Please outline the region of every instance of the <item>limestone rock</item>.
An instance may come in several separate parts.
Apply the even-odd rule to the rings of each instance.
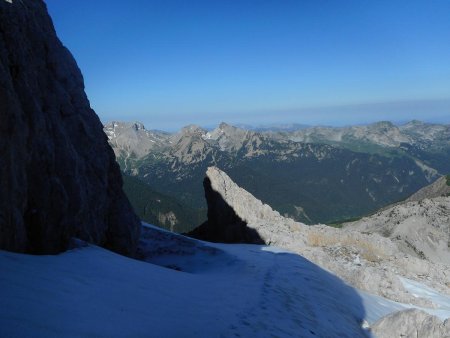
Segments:
[[[382,318],[372,326],[372,333],[378,338],[398,338],[402,337],[409,338],[425,337],[430,338],[442,338],[450,336],[450,319],[443,322],[437,317],[430,315],[423,311],[415,309],[409,309],[407,310],[399,311]]]
[[[84,90],[83,78],[73,57],[58,39],[43,0],[23,0],[11,2],[0,1],[0,143],[0,249],[45,254],[59,252],[66,249],[70,238],[74,236],[106,247],[121,253],[132,255],[136,247],[140,229],[140,225],[121,189],[122,180],[113,152],[109,146],[100,121],[90,106]]]
[[[352,229],[368,233],[377,233],[391,239],[398,247],[403,252],[416,257],[434,262],[450,265],[450,197],[436,197],[431,199],[427,198],[417,201],[413,200],[402,203],[351,223],[346,224],[344,228]],[[437,185],[433,184],[427,188]]]
[[[189,234],[193,237],[217,242],[236,243],[245,242],[245,243],[274,244],[270,234],[274,232],[273,225],[279,225],[280,230],[288,231],[285,219],[277,212],[272,210],[268,205],[264,204],[248,192],[233,182],[227,174],[215,167],[208,167],[204,181],[205,195],[208,207],[208,220],[198,228]]]

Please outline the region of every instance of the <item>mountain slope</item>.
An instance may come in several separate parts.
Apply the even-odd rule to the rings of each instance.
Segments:
[[[138,178],[127,175],[123,175],[123,179],[124,183],[123,188],[134,210],[141,220],[161,227],[168,230],[182,233],[190,231],[197,225],[201,223],[203,214],[199,214],[199,211],[190,208],[173,198],[163,194],[154,191],[145,183]]]
[[[366,315],[361,298],[357,292],[332,275],[299,256],[265,247],[212,245],[150,229],[142,231],[141,248],[146,262],[128,259],[93,246],[82,247],[57,256],[36,257],[9,253],[0,251],[0,265],[9,271],[0,278],[0,287],[3,291],[0,301],[0,336],[67,337],[93,336],[98,337],[209,337],[251,336],[306,337],[368,337],[361,325]],[[47,304],[43,312],[42,303]]]
[[[405,202],[418,201],[422,200],[426,198],[432,198],[450,196],[450,175],[446,175],[438,179],[430,185],[424,187],[409,197]]]
[[[345,228],[352,229],[368,233],[377,233],[392,240],[398,246],[400,250],[404,252],[422,259],[443,263],[450,265],[450,187],[447,183],[447,177],[442,177],[433,183],[421,189],[404,201],[398,203],[357,221],[344,224]]]
[[[370,337],[369,326],[390,313],[413,307],[407,304],[396,303],[355,289],[301,256],[273,247],[250,245],[229,245],[204,243],[145,225],[139,251],[145,262],[123,257],[97,247],[80,243],[78,247],[63,254],[52,256],[32,256],[0,251],[0,265],[7,274],[2,274],[0,280],[0,336],[5,337],[118,337],[274,337]],[[444,306],[438,311],[441,318],[450,315],[450,308]],[[443,296],[439,296],[442,301],[448,300]],[[420,293],[420,287],[414,291]],[[439,294],[429,293],[434,297]]]

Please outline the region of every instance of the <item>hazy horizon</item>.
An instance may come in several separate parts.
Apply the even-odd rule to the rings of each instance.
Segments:
[[[439,123],[450,123],[450,46],[448,42],[450,1],[387,1],[367,2],[355,1],[260,1],[148,1],[136,0],[127,2],[119,1],[72,2],[56,0],[46,0],[59,37],[74,55],[84,75],[87,94],[93,108],[103,121],[120,120],[138,120],[154,129],[175,130],[187,124],[213,125],[225,120],[235,124],[253,124],[294,123],[318,125],[342,125],[370,123],[381,120],[404,121],[415,119]]]
[[[218,127],[221,123],[225,123],[229,125],[244,129],[248,128],[249,129],[280,128],[285,127],[287,128],[297,126],[306,128],[317,127],[333,127],[338,128],[356,126],[363,126],[383,122],[390,122],[396,126],[404,125],[413,121],[419,121],[424,123],[446,125],[450,125],[450,122],[418,119],[410,118],[412,119],[397,120],[383,119],[375,120],[367,122],[334,124],[324,123],[311,123],[311,124],[292,121],[257,123],[259,122],[251,123],[252,122],[246,123],[234,122],[225,119],[218,121],[215,123],[206,124],[194,123],[188,123],[175,127],[164,128],[154,127],[153,122],[144,122],[143,120],[135,119],[113,119],[105,121],[101,120],[103,125],[114,122],[127,123],[131,124],[136,123],[142,123],[146,130],[153,130],[172,133],[180,131],[182,128],[193,125],[208,130],[212,130]]]

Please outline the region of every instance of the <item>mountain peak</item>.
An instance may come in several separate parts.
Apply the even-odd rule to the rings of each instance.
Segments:
[[[231,125],[226,123],[227,122],[221,122],[218,127],[220,129],[225,130],[223,129],[235,128],[235,127]]]
[[[222,121],[214,131],[219,132],[230,133],[234,133],[238,131],[245,131],[247,130],[242,128],[223,122]]]
[[[109,122],[104,125],[104,128],[109,129],[123,128],[124,129],[133,129],[137,131],[140,130],[146,130],[144,124],[138,121],[130,122],[126,122],[113,120]]]
[[[201,135],[207,132],[205,129],[197,125],[193,124],[189,125],[188,125],[182,128],[180,132],[183,134],[190,134],[188,135],[197,134],[201,134]]]
[[[392,122],[388,121],[378,121],[380,122],[376,122],[372,124],[370,125],[377,128],[395,128],[395,126]]]
[[[132,128],[137,131],[140,130],[146,130],[146,129],[143,123],[139,122],[135,122],[132,124]]]

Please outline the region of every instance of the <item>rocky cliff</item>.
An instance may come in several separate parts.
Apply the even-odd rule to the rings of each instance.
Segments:
[[[100,121],[91,107],[84,91],[83,78],[73,57],[58,39],[44,2],[40,0],[0,1],[0,140],[0,249],[43,254],[59,252],[66,249],[70,238],[75,236],[125,254],[132,255],[136,247],[140,225],[121,189],[122,182],[120,172]]]

